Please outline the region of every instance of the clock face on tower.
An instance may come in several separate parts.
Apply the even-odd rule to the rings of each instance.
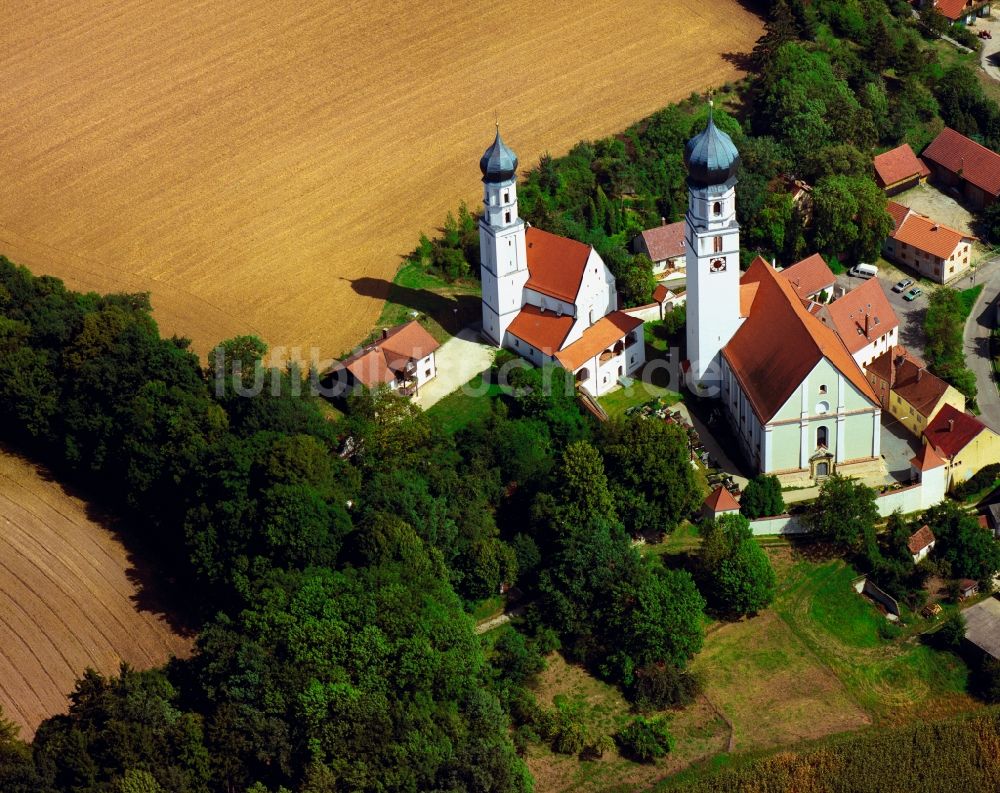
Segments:
[[[726,258],[717,258],[712,260],[711,261],[709,267],[710,272],[722,272],[726,270]]]

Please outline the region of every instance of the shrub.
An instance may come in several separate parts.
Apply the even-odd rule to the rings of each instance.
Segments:
[[[702,687],[700,679],[691,673],[668,664],[650,664],[637,671],[633,694],[637,707],[642,711],[659,710],[670,707],[677,707],[689,705],[701,691]]]
[[[674,740],[668,729],[668,720],[664,717],[648,719],[639,715],[616,735],[616,740],[623,755],[639,762],[648,762],[664,756],[674,748]]]

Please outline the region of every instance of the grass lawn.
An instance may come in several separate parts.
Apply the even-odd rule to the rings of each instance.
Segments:
[[[401,324],[414,318],[414,311],[421,318],[422,323],[435,339],[442,342],[481,315],[480,286],[476,281],[468,280],[450,283],[439,277],[428,273],[418,264],[408,262],[401,267],[394,279],[376,327],[370,339],[374,338],[381,328]]]
[[[962,307],[962,318],[966,319],[971,313],[976,301],[985,286],[981,284],[958,292],[959,299]]]
[[[682,400],[681,394],[664,387],[636,380],[632,385],[626,388],[621,388],[597,398],[598,402],[612,416],[622,416],[628,408],[644,404],[654,400],[659,399],[663,405],[670,406]]]
[[[487,390],[485,396],[472,396],[463,388],[445,397],[428,409],[427,414],[431,420],[439,422],[445,432],[453,434],[475,421],[489,415],[494,400],[503,393],[503,388],[492,383]],[[483,382],[482,375],[477,375],[469,384],[472,393],[478,394]]]

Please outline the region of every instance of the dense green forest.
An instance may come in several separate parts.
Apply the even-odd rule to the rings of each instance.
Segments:
[[[725,600],[752,614],[773,595],[773,575],[741,520],[714,526],[696,578],[635,550],[632,535],[670,533],[700,501],[683,431],[667,423],[629,419],[598,426],[581,413],[563,370],[516,370],[512,393],[495,401],[487,416],[451,436],[408,403],[379,390],[351,397],[345,417],[333,422],[318,400],[300,395],[302,372],[263,370],[264,344],[250,336],[225,342],[207,369],[180,339],[160,339],[146,295],[81,295],[0,259],[0,435],[122,517],[128,540],[169,573],[199,635],[195,657],[158,670],[83,677],[72,695],[70,711],[45,722],[29,747],[0,720],[0,790],[13,793],[200,793],[204,791],[527,791],[533,784],[518,751],[543,739],[561,751],[600,753],[609,736],[584,736],[567,715],[535,701],[527,685],[554,647],[622,688],[639,710],[684,704],[698,688],[685,668],[702,643],[703,612]],[[753,80],[720,96],[716,119],[741,148],[739,208],[745,249],[789,261],[814,248],[846,260],[875,251],[890,219],[870,174],[870,153],[906,139],[919,148],[945,122],[992,145],[1000,142],[1000,114],[966,67],[942,67],[901,2],[777,0],[753,59]],[[536,225],[593,243],[615,273],[627,301],[643,303],[652,287],[648,260],[628,254],[627,242],[638,229],[681,216],[687,202],[681,151],[707,111],[700,101],[669,107],[616,137],[575,146],[565,158],[546,158],[521,182],[522,213]],[[475,272],[479,252],[473,217],[465,210],[447,223],[441,239],[420,241],[418,259],[451,278]],[[487,654],[468,611],[503,586],[517,586],[526,609],[518,631],[505,632]],[[669,751],[671,740],[663,722],[640,716],[616,738],[623,752],[642,760]],[[788,173],[814,184],[814,219],[807,225],[779,180]]]
[[[200,631],[195,658],[150,673],[125,670],[116,679],[87,674],[74,692],[70,712],[42,724],[29,754],[7,737],[8,762],[0,768],[3,791],[112,791],[150,774],[163,791],[258,790],[528,790],[532,784],[511,740],[509,711],[544,735],[546,716],[520,684],[546,650],[558,646],[631,691],[640,676],[668,668],[678,674],[701,645],[702,598],[690,576],[638,555],[630,540],[635,531],[670,531],[701,497],[689,465],[686,435],[676,426],[636,420],[597,427],[581,414],[564,370],[517,370],[514,395],[455,438],[441,431],[416,408],[385,391],[353,396],[347,417],[333,423],[315,398],[298,395],[298,373],[262,370],[263,344],[249,337],[220,345],[224,377],[203,369],[183,341],[160,339],[145,297],[80,295],[0,259],[0,423],[7,438],[124,516],[132,539],[179,580]],[[487,662],[463,605],[499,592],[501,583],[517,584],[531,603],[528,640],[498,647],[495,664],[511,673],[499,675]]]

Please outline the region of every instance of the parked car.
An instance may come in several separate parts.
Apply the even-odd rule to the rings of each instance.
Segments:
[[[859,263],[849,271],[849,275],[866,279],[877,277],[878,273],[878,268],[871,264],[863,263]]]
[[[921,295],[923,294],[921,288],[914,287],[907,292],[903,297],[904,300],[911,302]]]
[[[913,280],[908,278],[902,280],[897,283],[892,287],[892,291],[898,293],[902,293],[909,287],[913,284]]]

